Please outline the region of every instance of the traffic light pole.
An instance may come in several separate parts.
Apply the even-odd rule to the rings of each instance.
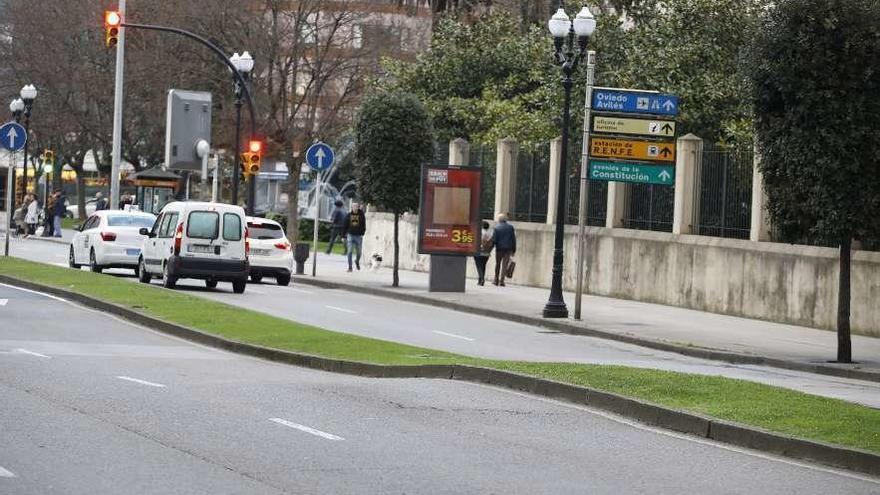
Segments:
[[[118,209],[120,194],[121,137],[122,133],[123,87],[124,69],[125,29],[120,28],[116,48],[115,90],[114,95],[114,109],[112,143],[111,159],[110,194],[110,209]],[[125,19],[125,0],[118,0],[118,11],[121,19]]]
[[[253,98],[244,78],[226,54],[218,47],[206,39],[191,32],[182,29],[164,26],[129,23],[123,22],[120,26],[129,28],[150,30],[173,33],[192,39],[212,50],[228,67],[232,71],[237,83],[241,85],[242,91],[247,103],[251,119],[251,138],[254,138],[256,134],[256,122]],[[246,210],[249,214],[253,214],[255,185],[252,180],[248,186],[248,201]],[[119,42],[121,47],[124,38],[121,34]],[[119,31],[124,34],[124,29]],[[121,5],[125,2],[121,0]],[[117,107],[121,109],[121,104]],[[117,94],[121,94],[121,90]]]

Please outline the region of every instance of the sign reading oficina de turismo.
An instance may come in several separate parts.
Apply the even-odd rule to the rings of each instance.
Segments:
[[[675,180],[675,147],[676,124],[674,118],[678,113],[680,100],[675,96],[650,91],[607,88],[598,88],[593,90],[591,106],[594,113],[591,124],[592,135],[590,140],[588,176],[590,180],[662,185],[673,185]]]

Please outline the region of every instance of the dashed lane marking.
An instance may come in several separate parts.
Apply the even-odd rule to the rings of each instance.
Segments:
[[[356,312],[355,311],[339,307],[327,305],[325,305],[325,309],[326,308],[333,310],[351,314],[356,314]]]
[[[14,478],[15,474],[8,470],[0,466],[0,477],[7,478]]]
[[[270,418],[271,421],[294,429],[333,441],[342,441],[344,438],[303,425],[285,420],[280,418]]]
[[[148,386],[160,388],[165,388],[165,385],[138,379],[126,376],[116,376],[120,379]]]
[[[441,331],[433,331],[433,333],[446,336],[463,340],[468,341],[474,341],[475,339],[463,336],[445,332]]]
[[[37,357],[49,359],[51,357],[50,356],[35,352],[20,348],[15,350],[17,352]]]

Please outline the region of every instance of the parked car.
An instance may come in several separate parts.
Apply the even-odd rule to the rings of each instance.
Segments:
[[[70,218],[79,219],[79,215],[78,206],[76,202],[71,202],[69,199],[66,204],[66,208],[65,217]],[[86,218],[89,218],[96,210],[97,201],[94,197],[85,201]]]
[[[293,269],[293,252],[290,244],[286,238],[283,228],[279,223],[265,218],[247,217],[249,247],[250,275],[251,281],[258,283],[266,276],[275,278],[277,284],[281,286],[287,286],[290,282]]]
[[[145,237],[139,262],[139,280],[148,284],[153,276],[161,277],[165,288],[173,288],[180,278],[203,279],[208,288],[215,288],[219,280],[231,282],[235,293],[243,293],[246,287],[249,268],[245,213],[241,207],[227,204],[200,202],[172,202],[165,205],[151,228],[144,228],[139,232]]]
[[[132,268],[137,273],[143,237],[139,231],[144,227],[149,227],[155,222],[156,216],[149,213],[130,211],[117,211],[104,210],[94,212],[77,230],[70,243],[68,265],[73,268],[78,268],[83,265],[88,265],[93,272],[99,273],[108,268]]]

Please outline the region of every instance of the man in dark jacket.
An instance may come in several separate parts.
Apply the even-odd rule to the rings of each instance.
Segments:
[[[336,200],[334,204],[335,207],[330,216],[331,226],[330,238],[326,254],[330,254],[331,253],[337,238],[341,241],[343,237],[343,233],[346,219],[346,213],[343,207],[343,202],[340,200]]]
[[[55,202],[53,208],[53,237],[60,238],[62,237],[62,220],[66,212],[66,205],[67,199],[62,190],[55,190]]]
[[[507,215],[503,214],[499,214],[497,218],[498,223],[495,225],[492,237],[492,243],[495,247],[496,253],[495,278],[493,284],[497,286],[505,286],[504,279],[508,270],[511,256],[515,254],[516,250],[516,236],[514,227],[508,221]]]
[[[352,254],[355,247],[357,248],[357,254],[355,264],[358,270],[360,270],[360,264],[363,236],[366,230],[366,221],[364,212],[360,210],[358,203],[352,201],[350,213],[344,218],[343,236],[347,237],[347,248],[348,272],[352,272]]]

